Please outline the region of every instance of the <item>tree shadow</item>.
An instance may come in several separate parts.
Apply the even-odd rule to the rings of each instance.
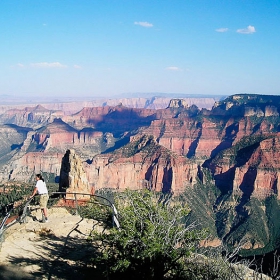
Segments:
[[[34,273],[26,273],[25,278],[21,278],[14,273],[14,269],[9,268],[9,266],[0,266],[0,278],[3,279],[55,279],[77,279],[81,280],[88,279],[93,279],[94,275],[98,276],[91,263],[91,259],[96,255],[97,251],[86,239],[81,239],[69,236],[72,230],[65,239],[65,237],[57,237],[51,234],[47,234],[40,237],[44,241],[43,245],[35,245],[37,250],[44,252],[31,258],[27,257],[18,257],[12,256],[8,258],[8,261],[17,267],[25,266],[34,266],[38,268]],[[3,275],[7,278],[1,278]],[[100,277],[95,279],[102,279]]]
[[[26,272],[17,265],[5,265],[1,264],[0,267],[0,279],[5,280],[29,280],[36,279],[31,274]]]

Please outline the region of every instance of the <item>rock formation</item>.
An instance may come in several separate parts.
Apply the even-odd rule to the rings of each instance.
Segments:
[[[177,190],[186,186],[184,180],[174,184],[174,173],[187,173],[194,182],[199,165],[210,166],[218,186],[223,185],[224,177],[227,182],[228,190],[241,191],[245,182],[243,178],[252,169],[253,163],[259,160],[264,163],[264,150],[260,150],[258,154],[252,153],[246,162],[238,165],[224,164],[227,157],[223,155],[223,162],[209,162],[221,153],[231,158],[232,147],[238,144],[244,137],[259,135],[270,135],[278,132],[279,98],[254,95],[234,95],[214,105],[213,110],[200,110],[195,106],[184,99],[174,99],[169,102],[166,109],[135,109],[126,107],[121,104],[115,107],[107,106],[83,109],[79,112],[70,116],[54,110],[48,110],[41,106],[12,110],[1,116],[2,120],[14,123],[7,126],[2,126],[2,133],[14,138],[11,146],[4,138],[2,142],[2,169],[0,175],[2,181],[9,180],[28,180],[35,171],[42,170],[59,177],[60,161],[67,150],[73,149],[85,164],[85,168],[90,186],[97,188],[107,187],[122,188],[130,187],[138,188],[143,180],[149,181],[154,189],[172,189]],[[154,141],[174,155],[174,160],[167,163],[163,156],[156,155],[145,158],[146,163],[142,163],[138,153],[125,157],[119,156],[112,161],[111,154],[126,144],[134,142],[153,134]],[[266,172],[264,176],[261,163],[257,165],[255,185],[253,195],[276,193],[278,174],[274,163],[270,163],[269,167],[265,163]],[[192,159],[193,164],[188,163],[189,169],[179,169],[177,162],[182,166],[181,157]],[[278,147],[275,141],[269,142],[264,136],[262,144],[274,145],[270,148],[278,152]],[[264,184],[263,179],[270,181],[269,187],[260,187]],[[156,171],[157,176],[153,175],[159,163],[165,167]],[[126,179],[114,179],[116,174]],[[276,155],[266,152],[267,157]],[[138,168],[137,174],[130,171]],[[26,125],[30,128],[24,128],[18,125]],[[41,128],[35,128],[40,124]]]
[[[90,194],[94,192],[87,179],[87,175],[86,174],[81,160],[78,155],[75,154],[74,150],[67,150],[67,151],[63,158],[62,157],[62,162],[60,172],[59,191],[63,192],[67,192],[67,198],[74,198],[74,195],[70,193],[79,193]],[[76,198],[79,199],[88,199],[91,197],[81,195]]]
[[[152,102],[155,106],[156,99],[142,108],[130,108],[125,101],[113,107],[109,102],[99,107],[88,106],[73,114],[44,108],[40,106],[22,108],[3,113],[0,117],[1,142],[0,147],[0,181],[33,181],[34,174],[44,172],[54,179],[60,179],[60,189],[69,192],[92,192],[105,188],[112,188],[117,190],[147,188],[168,193],[180,194],[187,192],[192,199],[188,201],[196,220],[202,217],[202,222],[211,228],[213,234],[234,246],[244,234],[250,239],[248,250],[270,250],[280,239],[280,223],[275,221],[274,213],[280,213],[279,204],[272,199],[279,200],[280,150],[280,116],[280,96],[269,96],[238,94],[216,103],[212,109],[200,109],[188,100],[182,99],[168,100],[165,108],[152,109]],[[138,106],[145,101],[138,99],[133,101]],[[257,223],[258,230],[252,230]],[[248,232],[244,232],[243,228],[249,228]]]
[[[145,136],[134,139],[128,144],[116,152],[96,156],[89,162],[83,162],[83,164],[74,150],[68,150],[65,155],[62,162],[60,178],[60,184],[61,190],[67,189],[67,191],[92,192],[104,188],[110,188],[118,190],[147,188],[158,191],[176,193],[182,192],[186,186],[191,186],[195,184],[197,174],[197,165],[189,161],[184,157],[174,154],[165,148],[158,145],[152,136]]]

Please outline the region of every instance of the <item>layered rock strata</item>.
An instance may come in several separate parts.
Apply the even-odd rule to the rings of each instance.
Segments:
[[[64,161],[61,170],[66,170],[61,177],[65,188],[70,191],[75,189],[71,182],[73,174],[84,174],[81,178],[85,178],[86,173],[87,180],[83,179],[79,181],[75,182],[76,189],[83,190],[83,192],[90,190],[90,191],[105,188],[110,188],[118,190],[147,188],[158,191],[177,193],[183,191],[186,186],[191,186],[196,183],[197,169],[197,165],[189,161],[184,157],[176,155],[165,148],[157,144],[153,137],[149,136],[143,136],[133,141],[116,152],[95,156],[90,163],[87,162],[76,164],[77,156],[73,150],[68,150],[65,156],[68,160]],[[68,176],[63,175],[68,174]]]

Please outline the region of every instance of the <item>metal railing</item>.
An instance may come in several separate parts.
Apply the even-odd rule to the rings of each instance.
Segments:
[[[5,226],[8,219],[10,215],[10,211],[7,213],[6,214],[3,219],[0,226],[0,242],[2,242],[2,238]]]
[[[4,231],[9,227],[17,222],[18,222],[22,223],[25,219],[27,213],[27,208],[31,200],[31,199],[26,202],[24,202],[15,207],[13,203],[6,205],[6,211],[4,216],[1,222],[0,227],[0,247],[1,249],[1,245],[4,239]],[[14,212],[16,213],[15,218],[8,222],[8,220],[12,214],[12,212]],[[23,209],[26,209],[26,210],[21,211],[20,209],[23,207]],[[19,213],[22,213],[20,216]],[[17,212],[18,210],[18,213],[15,212]]]
[[[104,196],[85,193],[78,193],[72,192],[74,193],[62,192],[53,192],[49,194],[50,198],[57,196],[66,200],[74,201],[74,207],[78,216],[79,202],[91,203],[91,198],[96,198],[106,201],[102,203],[99,200],[99,203],[111,208],[112,214],[112,225],[114,228],[114,224],[120,230],[120,224],[118,220],[118,212],[113,202]],[[0,229],[0,246],[3,239],[3,235],[5,230],[12,225],[17,222],[21,223],[25,223],[27,222],[26,218],[30,215],[30,202],[34,199],[32,198],[15,207],[11,207],[6,213],[4,217],[1,222]],[[13,211],[18,211],[19,213],[11,222],[7,222]],[[79,199],[82,195],[83,199],[85,196],[89,196],[89,200]]]
[[[91,200],[92,197],[102,199],[106,201],[109,205],[108,205],[104,203],[100,203],[103,204],[104,206],[108,206],[111,207],[112,211],[112,224],[114,228],[114,224],[117,228],[120,228],[120,225],[118,219],[118,212],[115,206],[112,201],[111,201],[107,198],[103,196],[99,195],[90,194],[86,193],[78,193],[72,192],[74,193],[64,192],[52,192],[49,197],[57,195],[63,196],[65,200],[70,200],[74,201],[74,206],[76,210],[76,214],[78,215],[79,201],[83,201],[82,199],[78,199],[79,196],[89,196]],[[70,198],[69,196],[72,195],[73,197],[74,198]],[[65,197],[68,196],[68,197],[69,198]],[[90,201],[85,201],[88,202]]]

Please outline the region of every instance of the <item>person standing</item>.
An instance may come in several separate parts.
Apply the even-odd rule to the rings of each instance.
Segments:
[[[42,213],[42,222],[48,222],[47,206],[48,200],[49,199],[48,192],[45,181],[44,180],[41,174],[37,174],[36,177],[36,184],[32,194],[30,197],[30,199],[34,197],[36,194],[37,193],[39,194],[40,198],[39,202]]]

